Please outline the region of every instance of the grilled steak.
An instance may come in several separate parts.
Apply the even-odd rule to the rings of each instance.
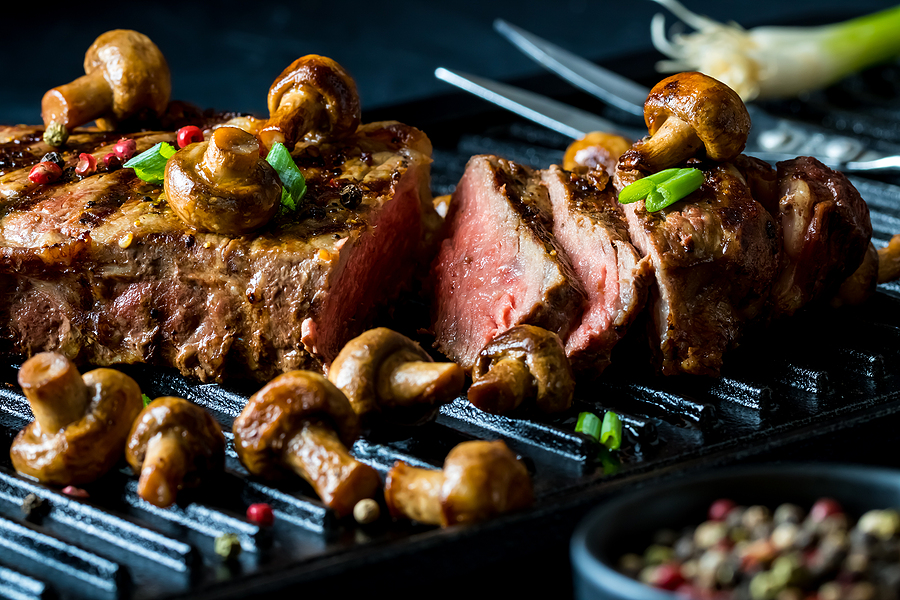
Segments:
[[[436,344],[440,351],[465,368],[471,369],[482,347],[499,333],[519,324],[537,325],[558,333],[563,339],[579,324],[585,301],[585,293],[562,247],[552,233],[552,215],[549,197],[539,172],[495,156],[476,156],[471,158],[452,198],[448,215],[448,237],[444,239],[432,270],[434,285],[433,309]]]
[[[35,185],[28,180],[29,169],[48,149],[34,128],[7,128],[0,132],[0,195],[4,208],[0,222],[0,320],[7,349],[27,355],[55,349],[78,361],[100,365],[143,362],[178,368],[183,374],[214,381],[237,375],[265,379],[292,368],[321,369],[334,358],[344,342],[363,331],[378,305],[396,293],[415,268],[416,257],[423,256],[423,235],[434,217],[429,190],[430,141],[419,130],[392,122],[367,124],[341,142],[298,145],[293,154],[307,181],[307,201],[299,214],[280,215],[255,236],[232,237],[195,232],[178,219],[161,195],[162,187],[140,181],[131,169],[101,169],[97,174],[82,178],[72,172],[79,152],[90,152],[101,161],[121,134],[77,132],[68,140],[63,178],[49,185]],[[159,141],[174,141],[173,133],[135,133],[139,153]]]
[[[652,279],[652,270],[649,258],[642,259],[630,242],[623,210],[617,201],[615,190],[604,171],[597,170],[580,176],[553,166],[542,174],[544,183],[548,188],[553,210],[553,233],[566,252],[587,294],[588,306],[576,327],[565,339],[566,353],[576,371],[593,375],[600,374],[609,364],[612,350],[644,306],[648,287]]]
[[[738,169],[726,162],[706,169],[704,185],[683,201],[657,212],[647,212],[642,201],[625,206],[631,239],[643,255],[651,257],[657,284],[651,289],[651,313],[654,329],[651,345],[658,349],[662,374],[687,373],[709,375],[717,375],[722,364],[723,354],[737,342],[748,322],[763,315],[779,265],[781,242],[775,220],[751,195],[749,187]]]

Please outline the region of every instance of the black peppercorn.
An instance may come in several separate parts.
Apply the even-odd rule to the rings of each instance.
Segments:
[[[340,192],[340,201],[343,206],[348,209],[355,209],[360,204],[363,195],[361,190],[356,184],[350,184],[343,187]]]
[[[53,151],[47,153],[42,157],[41,162],[51,162],[57,165],[60,169],[64,169],[65,163],[62,157],[58,152]]]

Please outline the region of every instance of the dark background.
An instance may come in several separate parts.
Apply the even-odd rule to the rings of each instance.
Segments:
[[[364,112],[399,107],[392,117],[405,121],[404,106],[417,102],[410,124],[419,125],[422,103],[453,90],[432,76],[439,65],[510,82],[542,72],[491,29],[494,18],[503,18],[589,58],[617,68],[616,58],[652,52],[648,25],[653,14],[665,10],[650,0],[627,2],[572,0],[537,2],[462,0],[451,2],[417,2],[410,0],[387,2],[233,2],[154,5],[150,3],[18,5],[10,11],[3,27],[3,59],[0,68],[0,123],[40,123],[40,99],[46,90],[81,76],[84,52],[97,35],[111,28],[138,29],[155,41],[169,60],[173,81],[173,97],[203,107],[265,114],[267,88],[282,69],[299,56],[314,53],[330,56],[345,66],[358,82]],[[567,541],[576,513],[548,515],[539,547],[515,551],[516,561],[497,560],[484,567],[462,565],[458,577],[438,579],[416,590],[399,583],[396,590],[381,590],[401,597],[419,592],[430,597],[571,596]],[[829,0],[759,0],[752,2],[702,2],[686,0],[687,7],[721,21],[733,20],[747,27],[768,24],[820,23],[878,10],[895,4],[886,0],[858,0],[852,3]],[[834,460],[895,466],[899,419],[894,417],[847,430],[827,439],[784,447],[751,460]],[[546,533],[560,523],[557,537]]]

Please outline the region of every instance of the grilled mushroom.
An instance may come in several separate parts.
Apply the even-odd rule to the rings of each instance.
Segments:
[[[567,147],[563,159],[562,168],[569,171],[576,171],[584,169],[606,171],[610,176],[614,174],[617,162],[620,156],[631,147],[631,142],[622,136],[597,131],[588,133],[582,138],[573,142]]]
[[[62,354],[46,352],[35,355],[23,364],[18,375],[18,380],[36,418],[16,436],[11,449],[11,459],[16,470],[48,484],[59,485],[78,485],[91,482],[107,472],[122,455],[131,425],[142,409],[141,389],[133,379],[113,369],[96,369],[81,375],[73,364]]]
[[[361,118],[360,101],[355,83],[348,73],[336,62],[329,58],[316,55],[307,55],[296,60],[283,71],[273,83],[268,93],[268,107],[270,118],[258,135],[268,149],[276,142],[284,143],[290,150],[305,134],[314,133],[321,137],[340,138],[354,133],[359,126]]]
[[[293,371],[278,376],[253,395],[233,425],[235,447],[241,461],[250,473],[272,479],[291,470],[310,483],[323,502],[341,516],[351,513],[357,501],[374,496],[380,485],[380,478],[375,470],[352,457],[347,448],[357,437],[359,430],[358,418],[345,395],[323,376],[309,371]]]
[[[416,342],[397,332],[387,328],[377,328],[365,332],[345,345],[329,368],[328,377],[348,398],[354,411],[365,420],[383,412],[392,413],[400,421],[419,420],[432,414],[436,408],[450,401],[460,393],[465,382],[463,369],[453,362],[435,362]]]
[[[62,145],[72,129],[96,119],[101,129],[114,129],[117,122],[145,111],[155,116],[161,115],[167,107],[171,91],[170,73],[166,60],[158,48],[147,36],[133,30],[113,30],[100,35],[87,50],[84,62],[85,75],[67,84],[48,90],[42,100],[42,116],[45,127],[45,141],[52,146]]]
[[[189,401],[176,397],[160,397],[148,404],[133,423],[126,448],[126,459],[134,471],[140,474],[138,493],[141,498],[159,507],[167,507],[175,502],[177,492],[185,487],[197,485],[203,473],[224,468],[225,439],[218,424],[207,411]]]
[[[253,135],[236,127],[219,127],[209,140],[189,145],[172,156],[166,164],[164,185],[167,201],[177,215],[186,223],[199,231],[229,235],[241,235],[252,232],[266,224],[276,213],[280,202],[282,186],[275,169],[260,157],[258,139]]]
[[[645,120],[650,136],[638,141],[620,158],[620,165],[646,172],[654,172],[679,164],[703,150],[709,159],[722,162],[735,158],[744,148],[750,128],[750,117],[742,100],[731,88],[713,78],[697,72],[688,72],[674,75],[663,80],[653,87],[644,105]]]
[[[386,476],[385,499],[392,516],[408,518],[425,524],[447,526],[455,524],[484,521],[500,514],[529,507],[533,501],[533,490],[530,476],[526,468],[501,440],[464,442],[454,447],[446,457],[442,471],[412,467],[398,460]]]
[[[886,283],[900,278],[900,233],[892,237],[888,244],[877,251],[878,255],[878,283]]]
[[[473,382],[468,391],[468,400],[479,409],[494,414],[505,414],[528,402],[532,402],[543,413],[554,413],[564,411],[571,406],[575,383],[572,371],[561,341],[554,332],[531,325],[518,325],[497,336],[482,349],[473,370]]]

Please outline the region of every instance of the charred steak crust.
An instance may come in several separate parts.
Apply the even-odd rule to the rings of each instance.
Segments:
[[[577,323],[583,310],[586,296],[564,251],[552,233],[552,213],[547,190],[542,184],[539,172],[495,156],[474,156],[470,160],[452,198],[448,215],[448,230],[432,269],[435,344],[440,351],[466,369],[472,368],[482,347],[499,333],[519,324],[531,324],[554,331],[564,338]]]
[[[171,367],[206,381],[245,376],[265,380],[292,368],[323,370],[346,340],[363,331],[377,306],[396,294],[428,252],[422,242],[435,224],[428,186],[431,145],[426,136],[410,126],[389,122],[363,125],[354,137],[330,144],[299,144],[293,155],[307,179],[308,196],[300,215],[279,216],[255,237],[232,237],[194,232],[178,219],[166,203],[160,187],[140,181],[130,169],[112,170],[81,179],[72,172],[78,153],[89,148],[101,160],[121,134],[78,132],[70,138],[75,150],[65,152],[66,174],[56,183],[38,187],[27,180],[28,170],[47,150],[32,129],[3,129],[0,157],[17,156],[0,177],[0,275],[4,284],[0,312],[6,349],[26,355],[53,349],[81,362],[102,365],[142,362]],[[173,141],[174,133],[135,133],[139,153],[159,141]]]

